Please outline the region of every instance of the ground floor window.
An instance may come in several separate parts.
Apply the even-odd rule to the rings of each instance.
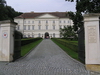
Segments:
[[[53,33],[53,37],[55,37],[55,33]]]
[[[39,37],[42,35],[39,33],[38,36]]]

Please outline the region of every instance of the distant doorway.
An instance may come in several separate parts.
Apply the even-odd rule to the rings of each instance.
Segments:
[[[45,39],[49,39],[49,33],[47,31],[45,34]]]

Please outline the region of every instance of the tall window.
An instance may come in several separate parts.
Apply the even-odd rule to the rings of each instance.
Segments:
[[[32,27],[32,30],[34,30],[34,24]]]
[[[62,28],[61,24],[60,26],[59,24],[59,29]]]
[[[23,22],[26,24],[26,21]]]
[[[32,37],[34,37],[34,35],[32,33]]]
[[[30,21],[28,21],[28,24],[30,24]]]
[[[24,37],[26,37],[25,33],[23,36]]]
[[[61,23],[61,21],[58,22]]]
[[[28,26],[28,30],[30,30],[30,26]]]
[[[55,21],[52,22],[55,23]]]
[[[66,21],[63,22],[66,23]]]
[[[26,25],[24,25],[24,30],[26,30]]]
[[[40,25],[41,21],[39,21],[39,23]]]
[[[17,29],[18,30],[20,30],[20,26],[18,24]]]
[[[48,25],[46,25],[46,30],[48,30]]]
[[[53,37],[55,37],[55,33],[53,33]]]
[[[32,21],[32,24],[34,24],[34,21]]]
[[[39,37],[42,35],[39,33],[38,36]]]
[[[45,22],[48,24],[48,21]]]
[[[55,30],[55,25],[53,25],[53,29]]]
[[[39,31],[41,29],[41,25],[39,25],[38,27]]]
[[[17,22],[20,23],[20,21]]]
[[[30,37],[30,35],[28,33],[28,37]]]

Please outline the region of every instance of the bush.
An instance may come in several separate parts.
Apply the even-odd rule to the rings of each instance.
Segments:
[[[63,39],[51,38],[54,40],[58,42],[67,47],[76,52],[78,52],[78,42],[74,42]]]

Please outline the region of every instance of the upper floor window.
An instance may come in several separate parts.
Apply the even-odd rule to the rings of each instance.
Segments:
[[[52,22],[55,23],[55,21]]]
[[[66,21],[63,22],[66,23]]]
[[[41,29],[41,25],[39,25],[38,27],[39,31]]]
[[[60,26],[59,24],[59,29],[62,28],[61,24]]]
[[[55,29],[55,25],[53,25],[53,29]]]
[[[30,24],[30,21],[28,21],[28,24]]]
[[[34,24],[32,27],[32,30],[34,30]]]
[[[20,23],[20,21],[17,22]]]
[[[48,21],[45,22],[48,23]]]
[[[28,30],[30,30],[30,26],[28,26]]]
[[[39,23],[40,25],[41,21],[39,21]]]
[[[61,21],[58,22],[61,23]]]
[[[31,22],[34,23],[34,21]]]
[[[24,25],[24,30],[26,30],[26,25]]]
[[[48,25],[46,25],[46,30],[48,30]]]
[[[26,21],[23,22],[26,24]]]

